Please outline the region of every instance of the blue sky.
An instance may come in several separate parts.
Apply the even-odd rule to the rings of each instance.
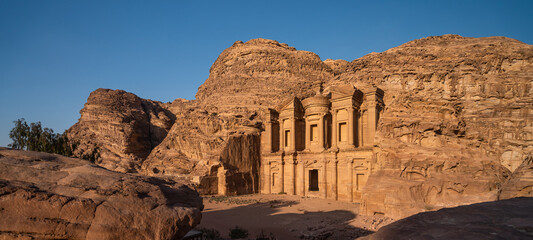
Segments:
[[[179,98],[193,99],[197,89],[208,77],[209,69],[220,53],[238,40],[246,41],[258,37],[278,40],[300,49],[315,52],[322,58],[353,60],[372,52],[381,52],[411,40],[435,35],[454,34],[471,37],[505,36],[533,45],[533,1],[295,1],[63,1],[51,1],[0,0],[0,147],[11,142],[8,135],[15,119],[24,118],[29,122],[39,121],[58,132],[62,132],[78,121],[79,113],[90,92],[98,88],[124,89],[145,98],[167,102]]]

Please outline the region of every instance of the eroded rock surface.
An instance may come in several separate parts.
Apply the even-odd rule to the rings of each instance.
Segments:
[[[386,239],[409,239],[413,240],[422,239],[518,239],[533,239],[533,217],[530,213],[533,202],[533,198],[517,198],[499,201],[474,204],[470,205],[444,209],[432,212],[422,213],[406,218],[385,226],[373,234],[359,239],[375,240]]]
[[[485,201],[496,200],[499,188],[533,150],[533,87],[533,46],[505,37],[470,38],[453,35],[446,35],[415,40],[381,53],[373,53],[353,61],[344,67],[345,71],[337,76],[331,85],[350,83],[355,85],[374,84],[384,90],[385,108],[376,133],[376,157],[374,167],[363,196],[367,204],[366,214],[385,213],[395,217],[401,217],[429,209]]]
[[[384,110],[377,127],[371,173],[362,195],[362,212],[369,215],[382,214],[397,218],[428,210],[531,194],[527,184],[530,168],[520,166],[533,151],[533,46],[504,37],[471,38],[454,35],[445,35],[415,40],[381,53],[372,53],[351,62],[343,60],[322,60],[316,55],[272,40],[256,39],[243,43],[239,41],[224,51],[210,69],[210,76],[199,89],[196,100],[178,100],[165,104],[140,98],[122,91],[98,90],[91,94],[78,123],[71,128],[71,136],[82,141],[83,146],[97,145],[103,149],[101,166],[120,171],[132,171],[139,169],[143,174],[182,177],[193,179],[205,193],[241,193],[255,189],[255,178],[258,159],[258,133],[264,129],[263,109],[274,108],[290,97],[306,98],[313,95],[322,85],[324,94],[328,94],[333,86],[349,84],[361,89],[373,85],[384,90]],[[524,171],[520,176],[522,188],[502,187]],[[232,189],[236,183],[242,183],[241,190]]]
[[[246,42],[237,41],[229,48],[223,51],[211,68],[209,77],[199,89],[196,98],[204,105],[208,107],[216,107],[220,112],[233,111],[245,108],[257,109],[267,107],[277,106],[288,97],[294,96],[301,97],[308,97],[313,95],[320,84],[333,78],[333,72],[316,54],[306,51],[299,51],[285,44],[273,40],[261,39],[254,39]]]
[[[199,191],[206,194],[240,194],[257,192],[258,186],[259,162],[259,137],[258,122],[251,117],[237,116],[224,116],[209,112],[198,106],[194,101],[177,100],[168,106],[176,115],[176,121],[163,142],[157,146],[143,163],[141,172],[147,175],[180,177],[189,179],[200,185]]]
[[[63,157],[58,155],[0,148],[0,239],[178,239],[199,223],[201,218],[202,200],[196,192],[182,183],[156,178],[137,176],[110,171],[83,160]]]
[[[518,197],[533,197],[533,156],[530,155],[525,158],[523,162],[513,173],[506,183],[502,187],[499,194],[499,199],[506,199]]]
[[[162,107],[162,103],[150,100],[142,99],[133,94],[121,90],[97,89],[91,93],[84,107],[80,112],[81,116],[78,122],[68,130],[69,138],[79,142],[79,153],[88,154],[97,146],[102,157],[96,163],[108,169],[123,172],[135,172],[145,158],[149,155],[153,148],[163,141],[174,122],[175,116],[168,110]]]

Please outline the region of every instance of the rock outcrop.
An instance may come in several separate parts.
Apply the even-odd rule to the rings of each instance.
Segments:
[[[169,106],[176,115],[176,121],[163,142],[157,146],[143,163],[141,173],[154,176],[168,176],[186,178],[200,185],[199,190],[206,194],[240,194],[257,192],[258,186],[259,162],[259,137],[258,122],[251,117],[245,118],[237,115],[229,116],[218,115],[217,113],[204,110],[193,101],[177,100]]]
[[[522,164],[516,169],[508,180],[502,187],[499,194],[499,199],[508,199],[518,197],[533,197],[533,156],[529,155],[524,160]]]
[[[78,122],[68,130],[69,138],[79,142],[78,154],[89,154],[93,149],[98,148],[101,156],[97,164],[109,169],[121,172],[136,172],[143,160],[149,155],[153,148],[163,141],[174,122],[175,116],[164,107],[162,103],[150,100],[142,99],[133,94],[120,90],[98,89],[91,93],[84,107],[80,112],[81,116]]]
[[[531,206],[533,205],[533,198],[515,198],[513,199],[492,202],[488,202],[452,208],[442,209],[438,211],[422,213],[403,219],[388,225],[380,229],[375,233],[358,239],[374,240],[389,239],[408,239],[412,240],[423,239],[512,239],[533,239],[533,216],[529,214]]]
[[[148,175],[160,175],[193,179],[204,193],[236,194],[255,191],[258,160],[259,133],[264,129],[263,109],[276,107],[289,97],[307,98],[321,88],[326,95],[335,86],[348,84],[360,89],[374,85],[384,90],[384,110],[377,127],[371,173],[366,186],[362,191],[362,212],[368,214],[383,214],[397,218],[428,210],[531,194],[528,174],[529,168],[520,166],[533,151],[533,46],[504,37],[471,38],[454,35],[445,35],[415,40],[381,53],[372,53],[351,62],[340,60],[322,60],[315,54],[297,49],[272,40],[256,39],[244,43],[239,41],[223,51],[210,70],[210,76],[199,89],[196,100],[179,100],[165,104],[140,98],[122,91],[98,90],[91,94],[79,122],[69,130],[71,138],[80,140],[82,150],[97,146],[103,150],[101,166],[120,171],[138,171]],[[509,187],[510,181],[519,181],[525,185],[521,189]]]
[[[219,112],[238,111],[244,108],[259,109],[279,105],[287,98],[292,96],[307,97],[314,95],[317,87],[321,84],[333,78],[334,73],[316,54],[306,51],[299,51],[285,44],[273,40],[261,39],[254,39],[244,43],[240,41],[235,42],[231,47],[223,51],[211,68],[209,78],[199,88],[196,98],[206,107],[215,107]]]
[[[394,217],[402,217],[428,209],[485,201],[496,200],[499,187],[533,150],[533,111],[532,107],[533,61],[533,47],[515,40],[503,37],[469,38],[453,35],[446,35],[412,41],[381,53],[374,53],[353,61],[330,84],[351,83],[355,85],[373,84],[385,90],[385,109],[376,133],[377,153],[374,170],[362,195],[367,204],[365,213],[386,213]]]
[[[0,217],[0,239],[179,239],[200,222],[203,205],[198,193],[181,183],[163,179],[138,176],[110,171],[83,160],[50,154],[0,148]]]

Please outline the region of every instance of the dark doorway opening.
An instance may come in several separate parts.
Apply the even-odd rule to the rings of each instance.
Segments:
[[[318,176],[318,170],[314,169],[315,170],[309,170],[309,191],[319,191]]]

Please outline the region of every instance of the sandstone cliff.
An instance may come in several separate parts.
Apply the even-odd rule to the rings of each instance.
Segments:
[[[238,40],[229,48],[223,51],[211,68],[209,78],[199,88],[196,98],[205,106],[216,107],[220,112],[231,111],[246,108],[256,109],[275,106],[280,104],[290,96],[305,97],[313,95],[319,85],[333,78],[333,72],[316,54],[306,51],[299,51],[292,47],[276,41],[264,39],[254,39],[244,43]]]
[[[329,84],[351,83],[355,85],[373,84],[385,90],[385,110],[376,134],[377,152],[374,173],[367,186],[363,197],[367,204],[367,213],[382,212],[399,217],[428,209],[497,199],[498,189],[533,150],[533,96],[531,92],[533,85],[533,46],[505,37],[469,38],[453,35],[446,35],[416,40],[381,53],[374,53],[353,61]]]
[[[245,118],[239,115],[222,116],[214,112],[209,112],[198,106],[195,101],[177,100],[168,106],[176,116],[176,122],[172,127],[164,141],[156,147],[143,163],[141,173],[156,176],[170,176],[186,178],[200,185],[199,191],[208,194],[232,194],[256,192],[258,188],[259,148],[259,137],[258,122],[251,117]]]
[[[446,35],[415,40],[381,53],[372,53],[351,62],[343,60],[322,60],[315,54],[297,49],[272,40],[256,39],[243,43],[239,41],[222,53],[211,68],[209,77],[199,89],[196,100],[191,101],[179,99],[167,104],[141,99],[124,91],[98,90],[90,95],[79,122],[69,130],[72,137],[81,141],[83,146],[97,145],[103,149],[102,166],[123,171],[140,170],[143,174],[182,177],[193,179],[203,192],[232,194],[254,191],[256,182],[259,140],[258,134],[263,128],[262,109],[275,107],[288,98],[295,96],[303,98],[310,96],[322,85],[326,95],[333,86],[348,84],[359,88],[374,85],[384,90],[385,108],[376,132],[372,173],[363,192],[363,212],[367,214],[384,214],[394,217],[401,217],[422,211],[514,196],[516,192],[531,196],[529,175],[516,172],[529,171],[527,167],[519,167],[533,151],[533,46],[504,37],[471,38],[454,35]],[[519,179],[521,187],[501,189],[511,179]]]
[[[174,123],[175,117],[172,113],[163,107],[162,103],[140,98],[133,94],[120,90],[98,89],[91,93],[84,107],[80,112],[81,117],[77,123],[68,130],[69,138],[79,142],[79,153],[87,153],[98,146],[101,157],[96,163],[111,170],[123,172],[135,172],[142,162],[159,143],[165,138],[168,131]]]
[[[181,183],[163,179],[144,177],[110,171],[80,159],[69,158],[53,154],[41,153],[0,148],[0,239],[179,239],[200,222],[203,205],[198,193]]]

